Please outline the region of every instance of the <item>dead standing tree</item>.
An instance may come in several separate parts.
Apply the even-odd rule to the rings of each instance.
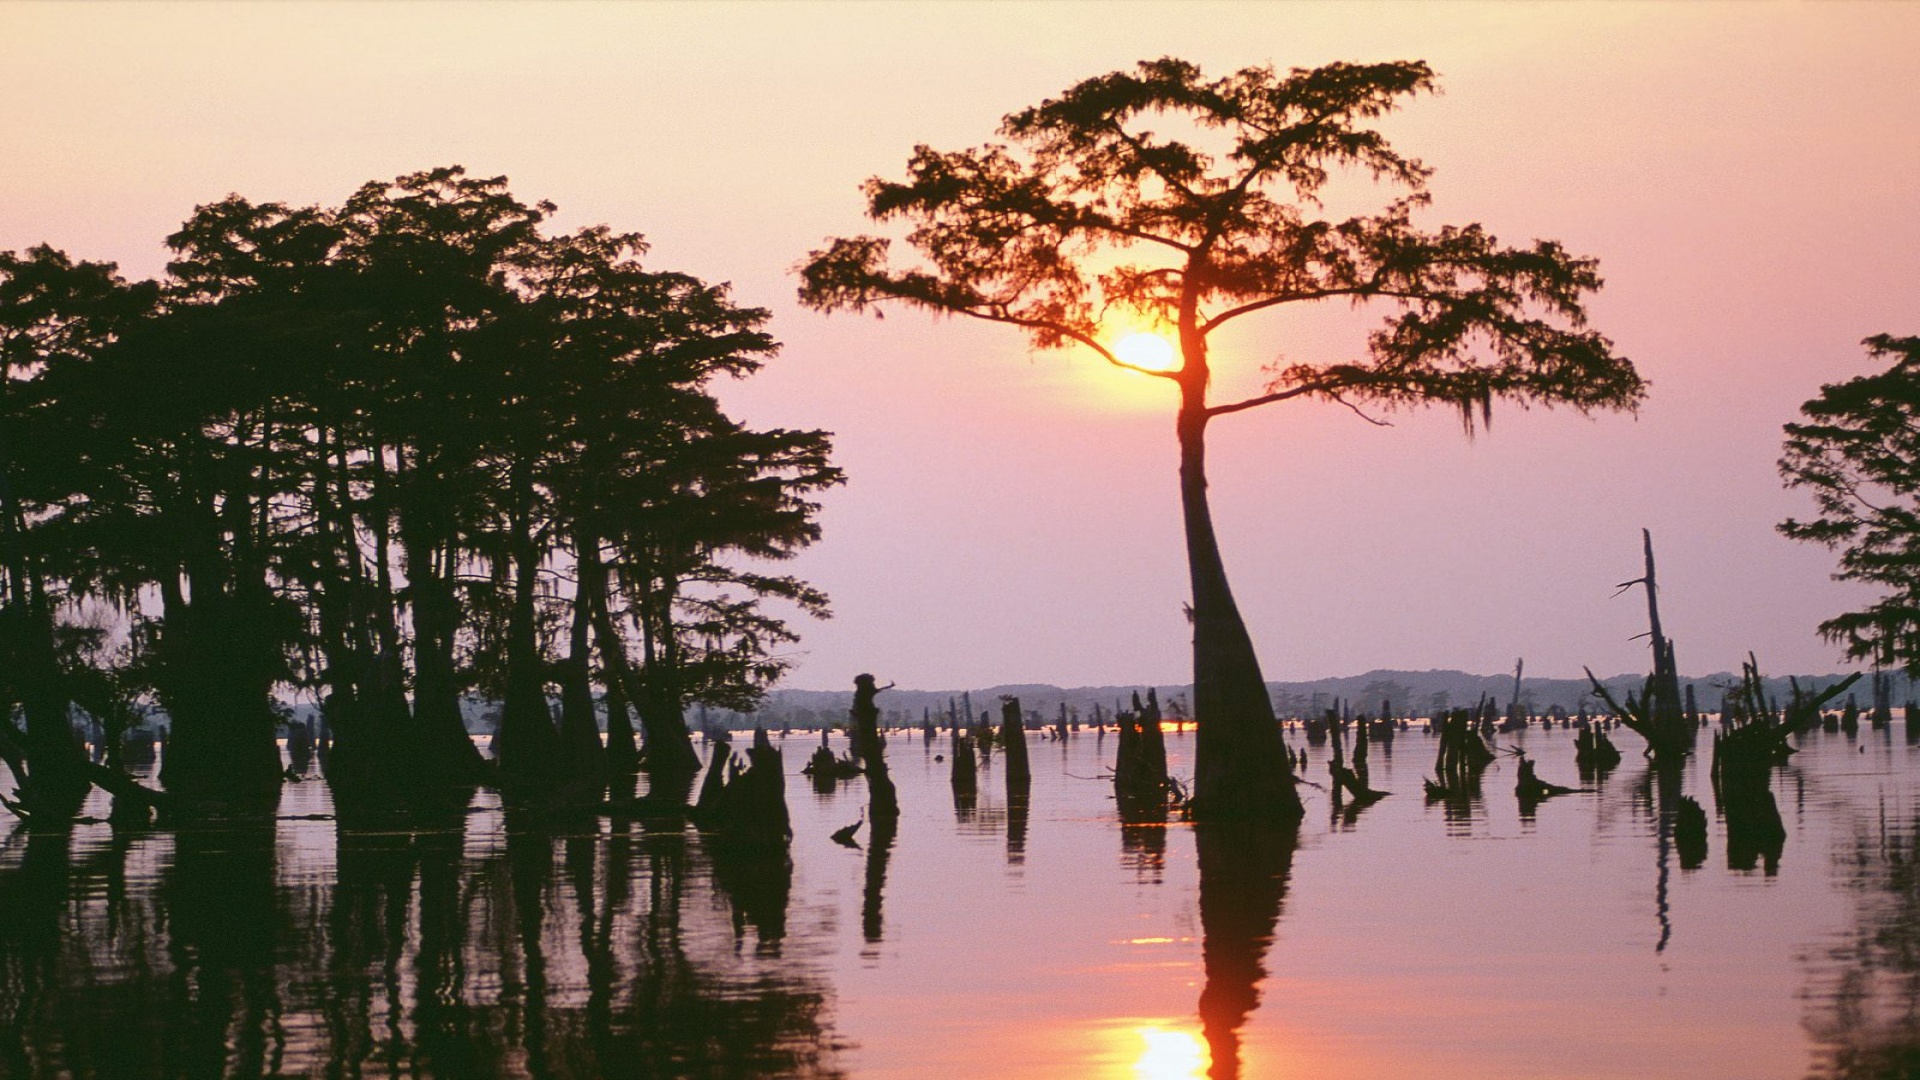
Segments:
[[[1137,691],[1133,696],[1133,710],[1116,712],[1119,737],[1114,776],[1116,802],[1123,822],[1137,824],[1167,821],[1169,811],[1183,804],[1183,794],[1168,772],[1161,714],[1155,689],[1149,688],[1144,706]]]
[[[890,778],[885,759],[884,744],[879,731],[879,710],[876,703],[877,694],[893,685],[878,687],[872,674],[862,674],[855,677],[855,693],[851,712],[853,753],[864,769],[869,790],[870,834],[878,844],[882,835],[890,837],[897,824],[900,813],[895,786]]]
[[[1647,756],[1652,758],[1656,767],[1677,766],[1692,750],[1697,729],[1687,718],[1678,681],[1673,643],[1664,635],[1659,612],[1655,559],[1649,530],[1643,529],[1645,576],[1619,584],[1617,594],[1639,584],[1646,588],[1650,629],[1647,635],[1653,655],[1653,668],[1637,701],[1630,694],[1627,704],[1621,705],[1589,670],[1585,671],[1596,692],[1630,729],[1645,739]]]
[[[1009,800],[1024,799],[1030,794],[1031,778],[1024,718],[1018,697],[1001,696],[1002,722],[999,735],[1006,772],[1007,793]]]

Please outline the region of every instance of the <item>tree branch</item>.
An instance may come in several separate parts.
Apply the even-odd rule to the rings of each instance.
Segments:
[[[1233,403],[1211,407],[1206,410],[1206,416],[1211,418],[1316,393],[1332,393],[1338,389],[1338,384],[1309,383],[1284,390],[1261,395]]]
[[[1044,320],[1023,318],[1007,312],[995,313],[968,308],[941,308],[936,310],[946,313],[962,315],[984,321],[1017,326],[1031,330],[1045,330],[1087,346],[1112,366],[1140,374],[1174,380],[1180,376],[1177,370],[1147,368],[1122,360],[1091,336],[1069,326]]]

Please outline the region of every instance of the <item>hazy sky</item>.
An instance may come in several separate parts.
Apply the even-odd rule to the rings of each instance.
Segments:
[[[653,266],[732,282],[739,301],[771,308],[784,353],[764,374],[721,395],[753,423],[832,429],[851,484],[827,498],[824,541],[793,567],[832,593],[837,617],[808,628],[792,686],[842,689],[859,670],[915,688],[1184,681],[1189,661],[1169,388],[1066,354],[1032,354],[1012,331],[913,316],[827,318],[798,308],[791,268],[827,235],[865,231],[859,182],[899,174],[914,143],[957,149],[990,139],[1000,117],[1089,76],[1172,54],[1219,74],[1246,64],[1427,59],[1445,88],[1386,122],[1397,146],[1435,166],[1433,223],[1478,221],[1511,243],[1546,236],[1600,259],[1606,283],[1593,318],[1653,384],[1639,417],[1506,410],[1472,443],[1446,412],[1405,416],[1381,430],[1336,407],[1294,404],[1223,418],[1213,428],[1213,502],[1229,571],[1270,679],[1352,674],[1376,667],[1506,670],[1519,656],[1540,676],[1643,669],[1644,605],[1611,587],[1639,573],[1639,528],[1654,530],[1667,620],[1683,673],[1730,669],[1752,648],[1769,672],[1833,670],[1838,656],[1812,630],[1856,595],[1828,581],[1832,556],[1779,538],[1772,525],[1808,505],[1777,484],[1779,429],[1821,385],[1867,371],[1861,337],[1920,333],[1920,6],[1900,4],[805,4],[4,4],[0,16],[0,250],[44,242],[144,277],[162,271],[162,239],[198,205],[234,191],[260,201],[337,203],[362,182],[453,162],[559,205],[562,226],[602,222],[651,237]],[[1274,357],[1335,358],[1337,320],[1274,318],[1233,342],[1221,393],[1256,384],[1251,370]]]

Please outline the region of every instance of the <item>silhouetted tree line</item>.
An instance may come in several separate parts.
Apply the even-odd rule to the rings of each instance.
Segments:
[[[435,802],[481,781],[530,797],[598,791],[609,777],[647,766],[655,785],[684,785],[698,768],[681,714],[690,700],[748,709],[786,665],[777,649],[795,638],[781,613],[826,614],[826,597],[801,580],[741,568],[787,557],[819,537],[813,494],[842,481],[825,432],[750,428],[725,415],[713,383],[754,372],[777,351],[763,309],[735,305],[725,287],[643,266],[644,239],[598,226],[560,234],[544,228],[555,208],[453,166],[366,184],[338,207],[298,207],[231,196],[201,207],[166,243],[174,256],[162,281],[125,281],[112,264],[77,261],[49,247],[0,254],[0,651],[0,718],[0,742],[22,783],[24,813],[70,817],[89,785],[71,716],[77,702],[103,721],[133,701],[155,701],[172,723],[161,777],[172,800],[248,804],[273,799],[283,778],[274,738],[287,690],[313,694],[333,740],[327,771],[342,809]],[[501,702],[495,766],[482,760],[462,723],[461,696],[473,692]],[[83,627],[82,605],[105,602],[119,619]]]

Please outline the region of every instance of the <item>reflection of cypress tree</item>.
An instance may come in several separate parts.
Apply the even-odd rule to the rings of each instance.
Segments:
[[[543,940],[545,907],[542,899],[554,873],[552,837],[521,811],[508,810],[505,828],[506,859],[509,868],[514,922],[523,964],[519,1016],[513,1016],[514,1004],[503,979],[502,1004],[507,1007],[509,1031],[519,1030],[518,1044],[526,1051],[528,1072],[538,1076],[548,1073],[547,959]]]
[[[278,1060],[268,1060],[268,1051],[278,1054],[278,1032],[268,1030],[282,1012],[274,970],[276,936],[283,926],[275,885],[274,821],[262,818],[176,832],[174,861],[162,881],[162,897],[169,913],[171,954],[178,1020],[168,1028],[168,1071],[191,1076],[262,1075],[278,1071]]]
[[[332,976],[327,982],[322,1002],[328,1036],[328,1060],[344,1063],[366,1061],[383,1042],[372,1031],[377,995],[383,988],[375,985],[372,972],[397,972],[402,964],[412,876],[407,835],[390,831],[370,832],[341,828],[336,833],[336,885],[327,919],[329,951],[325,959]],[[386,1009],[394,1009],[399,1002],[388,1000]]]
[[[632,864],[634,821],[615,818],[609,824],[602,886],[596,907],[594,894],[590,889],[577,897],[582,917],[581,940],[586,959],[588,988],[587,1031],[597,1057],[604,1061],[616,1056],[613,1040],[614,1001],[619,979],[619,963],[613,952],[613,934],[616,918],[627,922],[628,882]]]
[[[418,863],[418,947],[415,959],[414,1035],[419,1057],[437,1076],[478,1076],[493,1070],[478,1051],[485,1045],[475,1034],[471,1007],[465,1002],[467,918],[462,903],[462,867],[466,817],[460,814],[448,827],[416,832],[411,845]]]
[[[0,1059],[5,1075],[25,1077],[34,1074],[31,1028],[55,983],[70,862],[71,833],[67,829],[41,828],[26,833],[27,848],[16,871],[0,880],[0,992]]]
[[[1832,864],[1840,886],[1851,900],[1853,929],[1832,936],[1825,952],[1803,957],[1809,987],[1799,995],[1807,1004],[1805,1027],[1816,1046],[1810,1075],[1867,1078],[1920,1076],[1920,839],[1920,822],[1892,820],[1882,814],[1872,826],[1860,821],[1851,840],[1836,840]]]
[[[1208,1075],[1216,1080],[1240,1076],[1239,1030],[1259,1001],[1258,985],[1265,976],[1264,959],[1272,941],[1285,894],[1298,834],[1297,825],[1276,826],[1250,822],[1197,823],[1195,830],[1200,879],[1200,908],[1206,981],[1198,1006],[1213,1061]]]

